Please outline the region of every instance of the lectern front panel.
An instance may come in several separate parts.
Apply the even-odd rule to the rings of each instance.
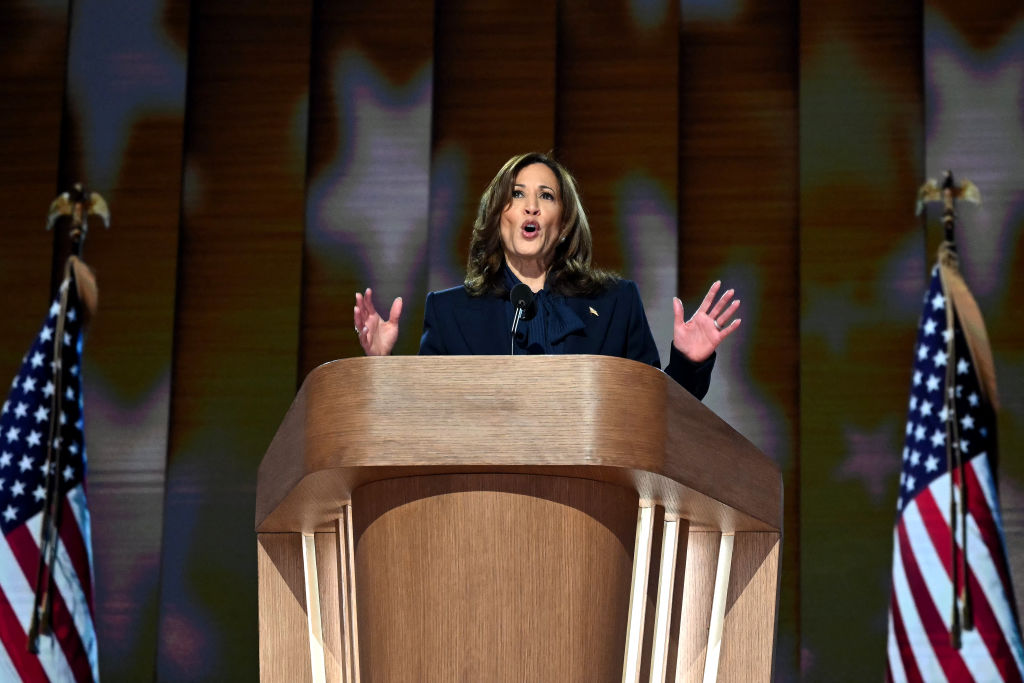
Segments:
[[[358,489],[352,494],[362,681],[459,680],[514,681],[616,681],[621,680],[638,501],[635,493],[613,485],[582,479],[520,475],[477,475],[413,477],[376,482]]]

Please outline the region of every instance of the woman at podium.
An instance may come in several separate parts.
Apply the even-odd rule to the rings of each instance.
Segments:
[[[660,359],[635,283],[593,267],[591,230],[573,177],[559,162],[539,152],[514,156],[504,164],[482,195],[471,238],[465,284],[427,295],[420,355],[594,354],[625,357],[661,368]],[[718,296],[722,283],[714,282],[694,315],[686,321],[681,300],[674,297],[673,340],[665,372],[699,399],[707,393],[718,344],[737,329],[741,320],[734,317],[740,303],[731,288]],[[403,300],[395,298],[386,320],[375,310],[371,289],[355,294],[354,323],[362,347],[367,355],[389,355],[397,340]]]

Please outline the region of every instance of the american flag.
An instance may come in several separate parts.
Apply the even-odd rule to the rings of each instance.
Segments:
[[[70,267],[57,300],[52,304],[41,330],[24,359],[0,413],[0,587],[0,680],[45,681],[98,681],[98,652],[93,620],[92,548],[85,486],[86,466],[81,385],[82,313]],[[40,570],[41,542],[49,473],[55,489],[55,518],[59,524],[51,572]],[[41,616],[43,627],[34,647],[38,654],[29,651],[33,611]],[[35,610],[37,582],[49,596],[50,609]]]
[[[946,247],[934,270],[918,328],[895,524],[887,651],[887,681],[1024,681],[1024,653],[1006,554],[996,483],[996,426],[993,406],[995,386],[978,367],[975,357],[984,362],[991,356],[978,309],[955,268],[955,255]],[[964,315],[973,316],[965,337]]]

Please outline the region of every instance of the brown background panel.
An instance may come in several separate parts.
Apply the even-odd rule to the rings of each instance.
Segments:
[[[493,1],[439,0],[437,15],[432,150],[430,237],[428,245],[430,260],[429,289],[434,290],[462,283],[473,222],[482,192],[504,162],[514,155],[533,151],[548,152],[554,146],[556,70],[556,3],[533,6],[529,11],[510,11],[506,4]],[[418,333],[421,319],[410,319],[406,329]]]
[[[96,593],[95,612],[102,675],[120,680],[149,676],[155,667],[164,494],[174,322],[187,54],[188,2],[172,0],[151,9],[162,31],[176,40],[180,59],[160,65],[155,72],[163,90],[158,106],[151,103],[155,86],[134,73],[122,54],[117,34],[123,27],[86,20],[87,3],[74,6],[68,40],[81,48],[69,56],[68,77],[85,84],[96,68],[122,69],[113,108],[130,104],[133,113],[115,134],[123,138],[123,155],[117,159],[117,172],[106,187],[93,184],[110,161],[99,151],[91,158],[85,136],[105,126],[101,115],[114,113],[83,110],[87,103],[70,98],[66,112],[60,174],[62,189],[79,180],[106,197],[113,219],[109,232],[94,218],[84,250],[85,259],[96,273],[100,292],[99,309],[86,341],[84,358],[86,437],[89,453],[89,499],[92,521]],[[160,46],[146,44],[133,58],[151,67],[158,63]],[[55,268],[67,252],[58,247]]]
[[[801,442],[800,521],[802,673],[806,680],[830,680],[837,670],[852,680],[878,679],[884,672],[891,541],[915,322],[919,314],[925,269],[911,204],[922,175],[921,11],[919,6],[840,0],[827,4],[800,5],[800,295],[802,322],[800,342]],[[897,244],[910,244],[899,280],[886,282],[886,268]]]
[[[228,2],[209,2],[193,8],[185,161],[185,213],[182,224],[169,452],[157,677],[161,679],[254,680],[257,676],[256,558],[251,536],[256,466],[293,394],[297,367],[306,136],[293,143],[292,127],[297,111],[305,111],[309,70],[311,5],[284,0],[261,4],[257,11]]]
[[[50,263],[53,237],[44,231],[48,206],[57,193],[57,178],[67,50],[67,7],[39,8],[23,5],[3,11],[0,26],[0,156],[0,205],[4,209],[0,221],[0,288],[4,313],[0,318],[0,375],[5,397],[9,381],[18,371],[22,358],[42,324],[49,305]]]
[[[314,3],[311,67],[307,187],[331,171],[331,163],[339,157],[353,154],[350,141],[339,138],[339,128],[358,134],[357,124],[351,122],[357,104],[336,91],[338,68],[343,58],[355,55],[367,60],[365,76],[374,75],[393,89],[411,88],[434,61],[434,8],[432,3],[377,2],[373,3],[344,3],[320,1]],[[315,366],[333,359],[363,354],[353,329],[354,292],[374,288],[376,302],[386,318],[393,296],[404,296],[403,329],[399,350],[416,350],[419,324],[416,311],[422,311],[424,275],[409,276],[404,272],[381,273],[371,282],[366,260],[382,265],[385,260],[380,253],[356,254],[350,245],[325,240],[312,244],[318,230],[313,213],[307,213],[307,238],[303,271],[300,382]],[[430,125],[428,116],[417,129],[411,130],[405,122],[397,122],[389,133],[403,148],[384,151],[373,159],[382,166],[376,175],[386,174],[400,156],[411,166],[429,164]],[[391,177],[367,195],[354,197],[353,212],[375,217],[384,230],[396,231],[408,227],[389,225],[387,210],[396,199],[396,190],[407,191],[408,178]],[[415,254],[426,251],[427,192],[422,188],[422,233],[408,249]],[[345,226],[354,238],[368,226],[354,223]],[[402,291],[409,278],[422,284],[418,291]],[[363,168],[353,172],[371,174],[375,169]],[[417,268],[425,271],[425,261],[420,257]]]
[[[667,2],[648,25],[634,14],[639,5],[622,2],[610,6],[589,4],[580,0],[567,0],[558,6],[558,75],[556,143],[559,154],[578,178],[594,237],[594,262],[605,269],[620,270],[630,265],[624,261],[625,246],[624,221],[619,220],[615,186],[628,172],[640,170],[652,177],[666,190],[671,212],[676,199],[678,110],[677,84],[679,75],[678,6]],[[646,301],[649,316],[654,306],[669,307],[668,301]],[[654,331],[659,345],[668,331],[660,329]],[[639,274],[627,272],[622,274],[635,280]]]
[[[799,291],[797,182],[797,3],[754,4],[730,20],[711,20],[682,3],[680,78],[680,226],[679,290],[689,297],[687,315],[691,315],[709,284],[719,278],[740,298],[742,326],[720,349],[713,390],[705,401],[782,466],[785,490],[782,585],[776,665],[779,680],[795,680],[799,670],[800,511],[799,504],[800,451],[798,444]]]

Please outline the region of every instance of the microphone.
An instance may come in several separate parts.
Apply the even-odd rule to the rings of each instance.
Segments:
[[[528,285],[521,283],[514,286],[510,294],[510,300],[515,308],[515,313],[511,330],[511,355],[515,355],[515,334],[519,322],[533,302],[534,294]]]

